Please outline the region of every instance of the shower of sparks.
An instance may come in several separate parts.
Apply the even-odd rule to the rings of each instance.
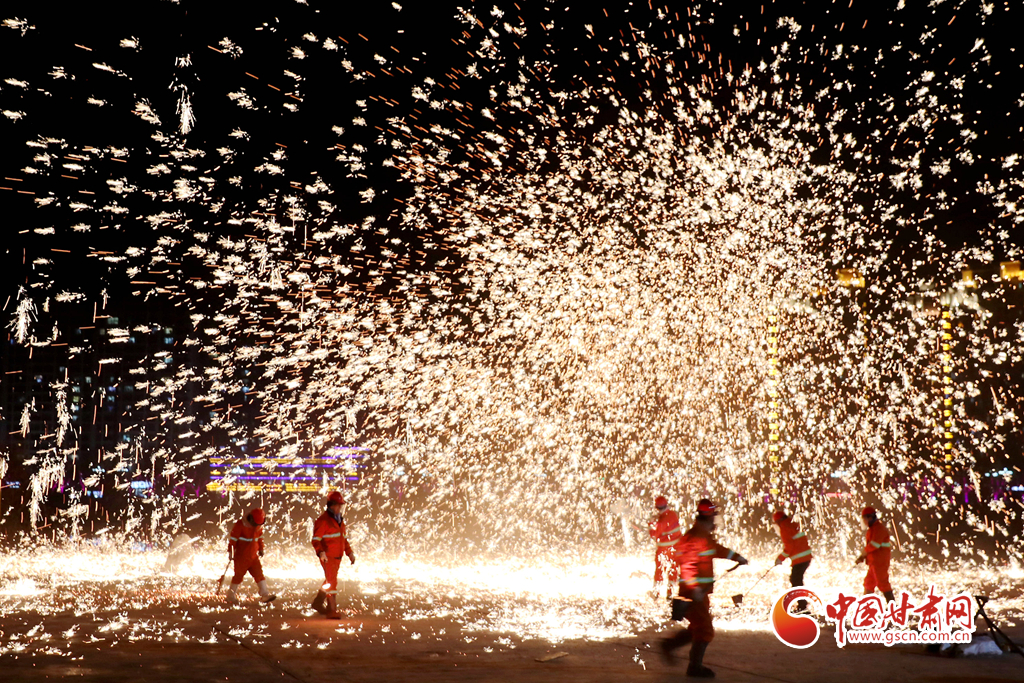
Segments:
[[[612,506],[666,492],[684,508],[705,494],[726,502],[723,532],[742,545],[775,505],[799,508],[821,546],[851,557],[861,493],[875,496],[901,536],[902,549],[987,558],[974,539],[993,535],[998,552],[1019,557],[1006,538],[1020,523],[1021,495],[988,500],[985,518],[977,517],[982,474],[1002,464],[1021,439],[1019,369],[1024,325],[989,325],[987,308],[1020,296],[1009,273],[978,276],[991,286],[975,296],[960,271],[1017,259],[1022,187],[1015,149],[991,156],[969,98],[1000,74],[982,37],[947,70],[930,58],[968,22],[984,31],[995,21],[987,4],[939,3],[927,25],[906,25],[901,42],[879,47],[863,29],[813,26],[789,16],[736,18],[723,2],[703,2],[681,11],[651,7],[581,25],[544,7],[544,21],[527,21],[513,3],[458,10],[448,26],[461,61],[432,68],[429,55],[351,35],[327,37],[311,13],[296,23],[264,22],[256,30],[281,36],[274,71],[243,72],[254,32],[213,39],[201,58],[176,57],[172,104],[124,61],[149,50],[145,36],[87,45],[40,83],[27,83],[14,69],[2,91],[8,146],[34,115],[29,89],[56,89],[87,70],[96,81],[89,107],[132,113],[149,134],[137,148],[92,142],[69,121],[28,140],[21,177],[3,182],[49,220],[26,236],[33,273],[6,313],[19,344],[65,345],[68,360],[97,353],[97,367],[116,365],[137,396],[119,448],[104,454],[89,486],[153,482],[165,492],[137,505],[120,527],[170,541],[192,509],[170,490],[192,482],[226,442],[247,446],[270,472],[349,444],[371,449],[375,475],[351,492],[353,516],[385,535],[388,549],[456,548],[519,555],[555,543],[618,542],[620,521]],[[110,291],[186,313],[190,324],[172,350],[153,352],[141,367],[124,367],[119,352],[128,339],[162,336],[163,322],[109,329],[105,340],[83,341],[61,325],[82,310],[111,316]],[[49,399],[53,422],[28,463],[32,524],[42,523],[44,497],[70,472],[78,453],[64,386],[54,385]],[[965,204],[983,207],[966,244],[948,244],[937,230]],[[724,22],[757,60],[734,64],[708,42]],[[306,110],[326,101],[321,88],[344,100],[329,127],[304,129]],[[77,534],[93,508],[76,493],[52,525]],[[8,40],[38,40],[47,25],[10,17]],[[72,259],[106,288],[98,295],[61,272]],[[834,473],[841,471],[855,498],[833,501],[821,494]],[[227,106],[240,122],[216,134],[202,131]],[[852,269],[868,283],[864,293],[836,283],[838,269]],[[231,415],[255,400],[260,414],[252,432]],[[218,101],[196,96],[201,79],[226,83]],[[949,181],[977,165],[990,169],[976,186]],[[231,492],[220,512],[234,514],[256,496]],[[288,144],[266,137],[280,125],[289,128]],[[386,495],[396,481],[409,501]]]

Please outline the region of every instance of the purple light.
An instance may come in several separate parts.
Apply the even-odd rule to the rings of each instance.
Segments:
[[[279,481],[284,481],[288,482],[295,481],[317,481],[319,477],[285,477],[263,476],[239,476],[232,479],[237,480],[256,480]],[[358,481],[360,478],[353,476],[344,477],[345,480],[354,481]],[[224,476],[212,476],[211,481],[224,480]]]

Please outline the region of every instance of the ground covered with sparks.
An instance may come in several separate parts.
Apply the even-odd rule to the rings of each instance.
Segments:
[[[664,600],[652,596],[647,554],[573,555],[459,561],[437,557],[362,555],[354,566],[345,566],[339,604],[345,618],[331,623],[307,607],[322,578],[317,565],[300,557],[305,549],[270,551],[263,560],[270,585],[278,597],[272,607],[258,605],[251,579],[247,579],[242,606],[227,606],[217,591],[222,554],[202,551],[176,574],[158,572],[165,556],[153,551],[129,552],[85,546],[13,552],[0,558],[0,657],[11,666],[61,657],[67,670],[114,671],[125,652],[147,658],[158,648],[191,648],[191,658],[218,660],[229,645],[272,663],[259,665],[295,672],[294,667],[345,663],[345,667],[380,657],[415,668],[430,665],[456,671],[458,662],[497,667],[534,665],[545,656],[569,651],[571,657],[610,657],[609,672],[625,666],[617,675],[641,676],[662,666],[651,647],[671,625]],[[755,646],[762,657],[777,658],[791,651],[774,639],[767,617],[772,602],[788,585],[788,573],[780,567],[752,592],[751,585],[770,564],[756,560],[747,568],[728,575],[717,584],[712,604],[723,652]],[[931,584],[950,594],[964,590],[992,597],[987,611],[1013,634],[1024,624],[1018,572],[947,572],[897,565],[893,568],[896,588],[923,595]],[[844,564],[814,559],[807,584],[824,596],[836,590],[858,593],[861,572]],[[768,674],[749,653],[719,658],[723,665]],[[814,651],[856,659],[855,647],[839,653],[827,628]],[[740,608],[733,605],[733,594],[745,594]],[[976,666],[1005,666],[994,659]]]

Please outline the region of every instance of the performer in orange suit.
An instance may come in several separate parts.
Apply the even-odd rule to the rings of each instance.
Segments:
[[[672,651],[692,642],[687,677],[714,678],[714,672],[703,665],[703,658],[708,645],[714,637],[713,621],[710,611],[709,596],[714,587],[714,573],[713,560],[717,558],[733,560],[741,565],[749,564],[746,558],[716,542],[714,533],[717,508],[712,501],[703,498],[698,504],[697,516],[693,525],[683,536],[675,547],[680,582],[679,595],[691,602],[685,616],[689,623],[687,629],[679,632],[673,637],[662,641],[661,646],[662,652],[668,662],[672,663]]]
[[[648,523],[648,529],[650,536],[656,541],[655,568],[654,576],[655,590],[662,581],[676,582],[677,578],[675,570],[675,562],[673,558],[674,546],[682,538],[682,531],[677,512],[669,508],[667,499],[663,496],[658,496],[655,500],[655,505],[659,516]]]
[[[867,566],[867,571],[864,581],[864,590],[865,594],[873,593],[876,588],[882,592],[887,601],[894,601],[894,596],[889,579],[889,572],[892,546],[890,536],[885,525],[879,521],[876,510],[870,506],[864,508],[862,512],[862,526],[865,530],[866,545],[864,551],[857,559],[857,563],[865,562]]]
[[[324,569],[326,582],[315,598],[312,605],[315,610],[326,615],[328,619],[340,619],[336,601],[338,576],[342,556],[347,555],[351,564],[355,564],[355,556],[346,537],[346,527],[342,514],[342,509],[345,502],[339,491],[332,491],[327,498],[325,512],[314,522],[312,544]]]
[[[776,558],[776,564],[780,564],[789,558],[791,564],[791,586],[796,587],[804,585],[804,575],[812,559],[812,555],[806,533],[800,529],[800,524],[780,510],[773,513],[773,522],[783,543],[783,552]],[[806,600],[800,600],[797,605],[798,611],[804,611],[808,608]]]
[[[238,604],[237,591],[240,587],[246,573],[250,574],[257,583],[262,603],[270,603],[277,597],[270,593],[262,568],[260,559],[264,554],[263,527],[265,516],[263,509],[255,508],[246,517],[236,522],[229,537],[229,559],[234,560],[234,575],[227,594],[228,604]]]

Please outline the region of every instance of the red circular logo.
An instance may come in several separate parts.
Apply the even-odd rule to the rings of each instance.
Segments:
[[[821,608],[821,602],[816,594],[806,588],[792,588],[784,593],[775,601],[771,614],[771,620],[774,633],[781,642],[796,649],[804,649],[810,647],[816,643],[820,634],[820,629],[817,621],[810,617],[790,614],[789,608],[792,603],[799,600],[810,600],[817,604],[817,609]]]

